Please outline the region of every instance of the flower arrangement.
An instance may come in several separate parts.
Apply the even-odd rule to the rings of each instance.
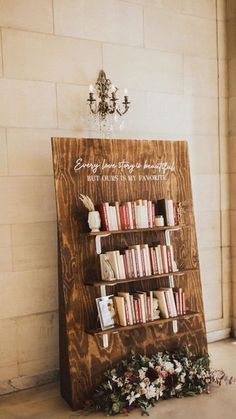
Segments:
[[[81,194],[80,194],[79,198],[85,207],[90,212],[95,211],[95,208],[93,203],[91,199],[90,197],[89,199],[89,196]]]
[[[151,357],[133,354],[129,360],[123,361],[114,368],[105,372],[105,380],[96,390],[93,398],[91,402],[94,409],[103,411],[108,415],[114,415],[122,413],[127,415],[130,410],[136,407],[141,408],[142,414],[148,415],[149,410],[158,400],[176,397],[191,396],[205,392],[209,393],[210,384],[214,382],[220,385],[223,381],[230,384],[236,380],[232,377],[228,378],[223,371],[218,370],[214,371],[210,369],[209,356],[206,354],[200,357],[192,354],[187,347],[183,351],[171,353],[169,352],[159,352]]]

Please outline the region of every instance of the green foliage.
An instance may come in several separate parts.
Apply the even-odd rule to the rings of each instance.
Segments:
[[[144,415],[148,415],[149,410],[158,400],[179,397],[193,396],[205,392],[209,392],[209,385],[214,382],[220,385],[223,380],[231,384],[234,380],[232,376],[229,380],[222,371],[211,371],[208,353],[201,356],[194,356],[187,347],[181,351],[175,352],[159,352],[149,358],[145,356],[132,353],[129,359],[121,361],[116,367],[106,371],[104,382],[97,388],[92,400],[92,406],[97,410],[103,411],[108,415],[115,415],[121,413],[126,414],[135,407],[139,407]]]

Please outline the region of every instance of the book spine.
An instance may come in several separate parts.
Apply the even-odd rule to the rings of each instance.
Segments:
[[[170,246],[166,246],[167,260],[168,268],[168,272],[170,272],[168,273],[173,272],[172,262],[171,255]]]
[[[129,228],[132,229],[134,228],[133,221],[132,206],[131,202],[127,202],[128,217],[129,219]]]
[[[106,216],[108,227],[109,232],[111,229],[112,231],[112,224],[110,216],[110,212],[109,203],[105,202],[107,203],[104,203],[104,205]]]
[[[100,203],[98,207],[101,219],[101,222],[103,230],[109,230],[108,220],[106,210],[105,205],[104,203]]]
[[[130,325],[130,321],[129,317],[128,306],[127,301],[124,299],[125,316],[126,318],[127,325]]]
[[[158,269],[156,255],[155,248],[150,248],[150,250],[151,258],[153,275],[159,274],[158,273]]]
[[[134,304],[134,309],[135,313],[136,323],[140,323],[140,318],[139,311],[138,300],[134,298],[133,300]]]
[[[124,205],[124,211],[125,219],[126,229],[130,229],[130,225],[129,212],[128,205],[126,202]]]
[[[125,272],[125,277],[126,279],[129,278],[129,273],[127,259],[126,253],[125,255],[121,255],[123,256],[123,260]]]
[[[132,213],[133,227],[135,230],[136,226],[136,202],[131,202],[131,209]]]
[[[119,202],[117,201],[115,202],[116,214],[117,222],[118,230],[121,230],[122,226],[121,228],[120,212],[120,209]]]
[[[182,300],[183,314],[186,314],[186,302],[185,293],[183,290],[182,295]]]
[[[142,266],[143,276],[148,276],[147,269],[147,264],[145,258],[146,255],[144,254],[146,253],[145,248],[141,247],[140,252],[141,256],[141,260]]]
[[[156,219],[155,210],[155,205],[156,204],[152,203],[152,222],[154,227],[155,225],[155,217]]]

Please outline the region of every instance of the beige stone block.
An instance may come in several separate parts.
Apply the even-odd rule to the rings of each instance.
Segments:
[[[8,174],[8,170],[7,153],[7,146],[6,133],[4,129],[0,129],[0,176],[4,176]]]
[[[228,64],[227,60],[220,60],[218,61],[219,71],[219,96],[224,98],[228,97],[229,92],[228,85],[229,80],[228,75]]]
[[[186,134],[188,130],[186,120],[186,116],[184,107],[185,105],[185,101],[184,96],[180,95],[161,94],[155,95],[151,92],[147,92],[147,105],[145,114],[147,118],[147,125],[149,130],[152,129],[153,133],[158,133],[160,139],[160,134],[170,132],[174,133],[182,131],[182,135]]]
[[[31,315],[29,314],[46,312],[56,310],[58,305],[57,296],[58,295],[57,288],[57,272],[55,268],[50,268],[46,269],[41,269],[22,272],[16,272],[0,273],[0,281],[2,289],[0,300],[1,300],[0,309],[0,318],[10,318]]]
[[[184,93],[188,95],[204,96],[211,97],[217,97],[217,64],[215,59],[205,59],[197,57],[185,56],[184,59]]]
[[[65,82],[84,84],[90,84],[91,82],[102,67],[102,53],[101,46],[98,42],[94,42],[70,38],[12,30],[3,30],[3,45],[4,67],[5,76],[9,78],[13,78],[31,80],[39,80]]]
[[[227,8],[226,1],[224,0],[218,0],[216,1],[217,11],[217,19],[220,20],[224,20],[222,21],[226,20],[227,16]]]
[[[15,371],[17,374],[16,364],[17,366],[17,346],[18,348],[17,339],[17,333],[16,322],[13,320],[6,319],[8,320],[0,320],[0,366],[3,370],[9,366],[15,366]],[[7,377],[10,378],[12,377]]]
[[[220,136],[220,165],[221,173],[227,174],[225,173],[230,173],[230,162],[231,158],[230,141],[228,137],[226,136]]]
[[[184,109],[185,123],[186,129],[188,134],[193,135],[218,135],[218,102],[216,98],[186,96],[184,100]]]
[[[22,246],[17,246],[13,247],[13,271],[24,271],[54,267],[57,265],[57,248],[56,244],[48,244],[43,244],[32,245]]]
[[[232,261],[231,254],[231,250],[229,246],[227,247],[222,247],[222,282],[227,285],[224,286],[224,288],[229,288],[229,286],[231,282],[231,275],[232,271],[231,266]]]
[[[47,358],[39,359],[27,362],[19,363],[19,375],[27,376],[31,376],[35,374],[39,374],[45,371],[50,371],[58,369],[59,365],[59,354],[55,353],[51,355]]]
[[[143,16],[142,9],[139,5],[131,4],[127,2],[122,2],[115,0],[86,0],[70,0],[66,2],[63,0],[54,0],[55,33],[63,35],[109,42],[131,45],[143,45]]]
[[[230,208],[230,179],[228,174],[221,174],[221,209],[224,210],[229,210]]]
[[[220,196],[219,179],[219,175],[192,175],[192,185],[194,201],[194,206],[196,211],[216,211],[220,209]]]
[[[18,247],[22,246],[33,245],[42,245],[46,244],[54,246],[57,244],[57,227],[56,222],[37,222],[39,223],[34,223],[12,224],[12,244],[14,247],[18,246]]]
[[[218,55],[220,60],[227,60],[228,56],[227,53],[228,49],[227,40],[227,30],[226,21],[218,21],[217,24],[217,41]]]
[[[0,223],[18,223],[31,222],[54,221],[56,217],[55,204],[54,195],[55,195],[53,177],[36,177],[18,177],[0,178],[0,190],[5,199],[0,201]]]
[[[17,319],[18,345],[18,357],[19,363],[27,362],[40,359],[49,358],[53,354],[58,353],[58,317],[56,312],[50,312],[52,313],[39,314],[21,318]]]
[[[182,55],[176,54],[172,54],[159,51],[141,48],[135,48],[109,44],[103,44],[103,58],[104,68],[114,84],[120,87],[125,87],[129,89],[148,90],[173,93],[179,94],[183,93],[183,60]],[[120,67],[120,63],[127,63],[127,65],[122,68]],[[124,91],[120,91],[119,94],[121,98]]]
[[[196,215],[196,221],[197,235],[199,248],[209,248],[216,247],[220,246],[220,232],[221,234],[220,227],[220,211],[199,211]]]
[[[0,225],[0,247],[10,247],[12,242],[11,237],[11,226],[9,225]]]
[[[57,87],[58,109],[58,119],[60,128],[71,129],[78,129],[85,130],[90,128],[89,115],[89,111],[88,106],[86,101],[88,97],[88,88],[84,86],[81,86],[69,84],[58,84]]]
[[[231,59],[236,58],[235,44],[236,42],[236,21],[235,17],[233,18],[229,18],[231,19],[227,20],[227,49],[228,59]]]
[[[230,176],[230,204],[231,209],[236,210],[236,178],[236,174],[232,173]]]
[[[230,211],[228,210],[224,210],[222,211],[221,212],[221,236],[222,246],[230,246]]]
[[[4,247],[0,246],[0,272],[4,272],[11,271],[12,269],[13,264],[12,259],[12,251],[10,246],[8,246]]]
[[[232,256],[236,258],[236,251],[234,255],[234,247],[236,250],[236,212],[235,210],[231,210],[230,213],[231,232],[231,246],[233,246],[232,251]],[[235,273],[236,275],[236,270]]]
[[[232,173],[236,173],[236,136],[231,136],[229,139],[229,162],[230,172]]]
[[[227,0],[226,5],[227,3],[227,18],[232,18],[236,17],[236,5],[235,0]]]
[[[236,57],[233,59],[229,60],[228,68],[229,70],[229,81],[228,79],[229,85],[229,93],[230,97],[235,97],[236,95]],[[236,21],[235,24],[236,26]]]
[[[53,129],[55,130],[39,129],[11,128],[7,130],[8,151],[9,173],[11,175],[53,175],[52,155],[51,142],[51,137],[60,137],[58,136],[66,137],[79,138],[96,137],[98,134],[91,131],[76,131]]]
[[[11,126],[24,127],[57,127],[56,110],[56,96],[55,87],[52,83],[20,81],[14,80],[0,79],[1,100],[0,103],[0,125],[11,127]]]
[[[170,0],[127,0],[130,2],[140,4],[144,6],[155,7],[164,11],[172,13],[191,15],[196,16],[203,17],[211,19],[215,19],[216,15],[216,11],[215,4],[214,0],[174,0],[176,1]]]
[[[206,248],[200,248],[199,250],[201,277],[203,288],[210,284],[214,285],[216,283],[221,283],[222,280],[221,275],[221,249],[219,245],[218,247]]]
[[[11,227],[8,225],[0,225],[0,272],[4,272],[11,271],[12,269],[12,259],[11,238]]]
[[[215,282],[215,283],[210,285],[206,285],[203,289],[203,298],[205,310],[205,313],[206,321],[216,320],[217,319],[221,319],[223,315],[222,308],[222,294],[221,283],[219,282]]]
[[[218,140],[217,136],[208,136],[193,136],[189,137],[189,152],[190,160],[191,172],[195,174],[219,174],[219,149]]]
[[[153,48],[170,52],[180,53],[197,56],[205,58],[216,58],[216,30],[214,20],[205,19],[203,18],[184,15],[180,15],[159,10],[153,7],[148,7],[144,9],[144,33],[145,47],[149,48]]]
[[[0,43],[1,41],[0,48],[0,77],[4,76],[3,75],[3,64],[2,49],[2,32],[0,29]]]
[[[40,2],[33,0],[0,0],[0,26],[5,27],[10,27],[29,30],[43,32],[53,32],[53,17],[52,4],[51,0],[40,0]]]
[[[228,105],[229,107],[229,102],[228,98],[222,98],[222,96],[219,100],[219,130],[220,136],[228,136],[229,130],[229,123],[228,125],[229,117],[229,110]]]

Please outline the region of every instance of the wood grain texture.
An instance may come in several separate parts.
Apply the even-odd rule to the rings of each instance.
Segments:
[[[80,408],[100,381],[103,373],[107,368],[124,358],[133,350],[150,355],[158,350],[177,348],[189,343],[195,353],[204,353],[207,349],[197,246],[193,209],[187,143],[180,141],[116,140],[53,138],[52,143],[58,225],[60,340],[61,393],[73,409]],[[178,333],[173,335],[172,322],[141,327],[131,330],[123,330],[118,334],[110,335],[109,346],[106,350],[101,346],[101,337],[87,334],[85,330],[97,327],[97,314],[95,299],[99,294],[99,288],[85,286],[86,282],[99,281],[100,277],[98,257],[95,252],[95,239],[89,235],[81,234],[89,231],[87,223],[87,212],[78,198],[79,193],[89,195],[95,204],[102,202],[129,201],[140,199],[156,200],[164,197],[183,202],[185,206],[185,223],[189,226],[178,231],[171,233],[177,261],[181,269],[192,269],[192,271],[175,278],[176,285],[184,288],[187,295],[188,310],[199,311],[199,315],[178,321]],[[87,176],[91,175],[90,168],[85,168],[75,174],[74,167],[79,156],[86,162],[100,162],[104,159],[117,163],[124,159],[130,162],[158,162],[162,161],[175,162],[175,171],[169,173],[166,180],[140,180],[139,176],[145,175],[142,167],[135,170],[136,178],[131,181],[120,179],[120,175],[128,175],[127,171],[111,168],[104,169],[97,181],[89,181]],[[102,239],[102,250],[123,249],[132,244],[146,243],[150,245],[164,242],[164,232],[154,232],[140,231],[127,234],[116,234]],[[153,278],[137,283],[117,284],[112,291],[127,290],[131,292],[136,290],[155,289],[169,284],[167,278]],[[117,182],[108,177],[115,175],[119,176]],[[153,174],[154,170],[146,170],[145,174]],[[101,175],[105,176],[102,181]]]

